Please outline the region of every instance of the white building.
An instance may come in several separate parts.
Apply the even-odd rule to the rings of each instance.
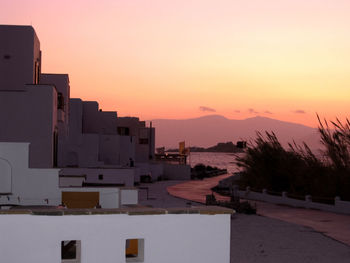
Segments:
[[[0,32],[0,52],[2,56],[0,60],[0,122],[3,126],[0,130],[0,142],[30,142],[29,166],[33,168],[49,168],[56,167],[65,168],[60,171],[63,187],[83,181],[76,180],[77,176],[84,179],[86,184],[111,184],[117,186],[133,186],[135,182],[139,182],[141,173],[151,173],[148,167],[144,168],[148,161],[148,156],[152,156],[154,151],[154,131],[144,125],[133,129],[138,136],[122,134],[123,127],[118,127],[117,112],[105,112],[99,109],[97,102],[85,102],[79,99],[70,99],[70,91],[69,78],[67,74],[41,74],[41,58],[40,43],[33,28],[29,26],[20,26],[0,25]],[[141,170],[137,164],[142,156]],[[142,137],[145,133],[147,138]]]
[[[135,188],[122,188],[84,187],[59,187],[59,169],[39,168],[28,168],[29,154],[29,143],[0,143],[0,207],[19,206],[54,206],[65,205],[75,207],[74,206],[112,208],[118,208],[124,205],[136,205],[138,202],[138,190]],[[76,206],[74,198],[78,198],[79,203]]]

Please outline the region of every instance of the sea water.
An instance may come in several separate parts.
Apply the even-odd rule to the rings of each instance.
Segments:
[[[201,163],[205,165],[208,165],[214,167],[214,166],[221,169],[227,169],[228,173],[231,174],[234,172],[238,172],[240,170],[239,169],[236,164],[236,156],[241,156],[245,153],[237,153],[239,154],[233,153],[225,153],[203,152],[191,152],[189,158],[188,156],[187,163],[190,164],[192,168],[193,167],[197,164]]]

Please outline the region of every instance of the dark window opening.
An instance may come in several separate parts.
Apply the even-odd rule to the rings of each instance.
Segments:
[[[130,134],[130,129],[127,127],[118,127],[117,130],[119,135],[124,136],[129,136]]]
[[[34,76],[34,84],[39,84],[40,74],[40,64],[37,60],[35,63]]]
[[[58,156],[58,134],[56,130],[53,135],[53,166],[56,167],[58,166],[58,160],[57,162]]]
[[[62,94],[62,93],[59,92],[57,96],[57,108],[60,109],[64,110],[64,98]]]
[[[64,260],[80,260],[80,254],[81,246],[80,241],[76,240],[67,240],[65,241],[61,241],[61,259]]]
[[[139,140],[139,144],[148,144],[148,141],[150,141],[146,138],[140,138]]]
[[[103,174],[99,174],[98,177],[99,180],[103,180]]]

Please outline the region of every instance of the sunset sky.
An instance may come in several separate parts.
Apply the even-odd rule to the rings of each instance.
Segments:
[[[350,109],[350,0],[344,0],[198,0],[154,1],[150,0],[2,0],[0,6],[0,24],[33,25],[41,43],[43,65],[41,70],[46,73],[69,73],[72,97],[80,97],[85,100],[97,100],[103,110],[117,110],[119,116],[138,116],[142,119],[169,118],[189,118],[212,114],[219,114],[231,119],[241,119],[258,115],[315,126],[317,125],[316,113],[328,119],[349,117]]]

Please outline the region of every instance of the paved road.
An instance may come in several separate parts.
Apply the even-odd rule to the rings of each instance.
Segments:
[[[350,246],[350,216],[346,215],[338,214],[310,209],[299,208],[295,208],[287,206],[276,205],[263,202],[251,201],[256,205],[258,214],[264,216],[277,219],[296,224],[309,227],[328,236],[346,244]],[[217,185],[220,180],[229,176],[230,175],[223,175],[221,176],[205,179],[201,181],[188,181],[168,187],[168,192],[172,195],[186,199],[204,203],[206,194],[211,194],[211,188]],[[218,200],[228,200],[228,197],[225,197],[215,194]]]

